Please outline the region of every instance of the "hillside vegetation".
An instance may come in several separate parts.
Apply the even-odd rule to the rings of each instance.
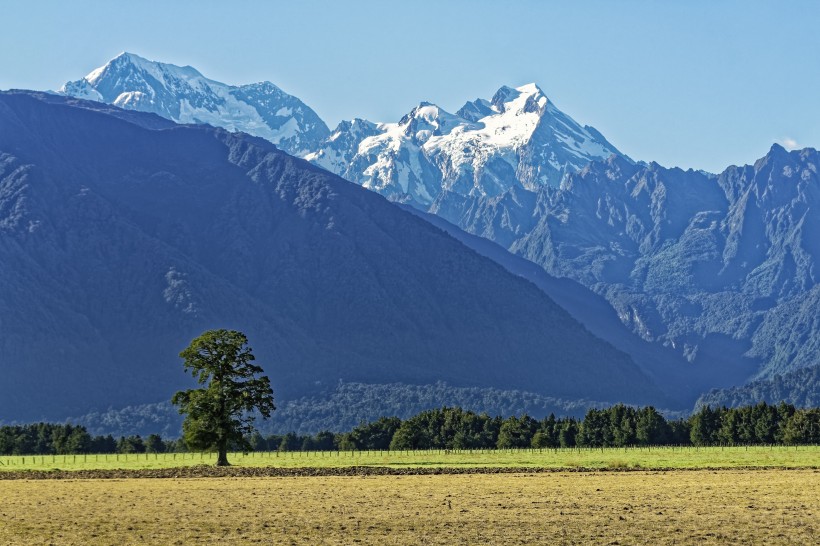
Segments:
[[[443,380],[455,386],[526,390],[557,398],[665,404],[665,397],[628,356],[595,337],[535,286],[478,255],[427,222],[395,207],[382,197],[286,154],[262,139],[205,126],[177,126],[154,115],[122,111],[110,106],[36,93],[0,93],[0,314],[4,336],[0,337],[0,415],[5,420],[75,415],[114,405],[118,407],[164,400],[186,383],[176,356],[198,332],[217,327],[245,331],[280,400],[292,399],[329,389],[340,382],[430,384]]]

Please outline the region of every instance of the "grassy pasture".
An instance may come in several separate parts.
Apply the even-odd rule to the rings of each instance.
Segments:
[[[417,467],[520,467],[614,469],[626,468],[665,469],[772,467],[820,467],[820,446],[773,446],[769,447],[715,447],[705,448],[683,447],[564,449],[477,450],[451,451],[440,450],[422,451],[303,452],[230,454],[229,459],[234,466],[313,467],[381,466],[402,468]],[[133,454],[30,456],[0,456],[0,471],[39,470],[154,469],[215,463],[215,453],[172,454]]]
[[[171,544],[215,543],[232,544],[589,544],[817,544],[820,539],[820,470],[730,470],[718,471],[561,472],[537,474],[348,477],[79,480],[0,480],[0,544],[17,545],[52,544]]]

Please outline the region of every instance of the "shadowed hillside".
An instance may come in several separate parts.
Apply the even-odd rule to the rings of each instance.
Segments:
[[[568,399],[649,402],[660,399],[657,390],[628,357],[593,336],[537,288],[460,244],[442,231],[387,202],[384,198],[281,152],[264,140],[203,126],[176,126],[152,115],[123,112],[108,106],[33,93],[0,93],[0,347],[0,412],[8,419],[77,414],[93,409],[157,401],[186,383],[177,354],[198,332],[216,326],[246,331],[260,363],[272,377],[278,398],[302,396],[339,382],[427,384],[443,380],[455,386],[518,389]]]

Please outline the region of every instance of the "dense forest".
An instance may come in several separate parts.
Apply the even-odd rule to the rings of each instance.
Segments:
[[[0,455],[47,455],[97,453],[151,453],[188,451],[183,441],[174,439],[163,439],[156,433],[143,438],[137,435],[125,436],[115,439],[112,435],[102,436],[91,436],[84,426],[64,424],[36,423],[38,424],[6,426],[0,427]]]
[[[760,404],[732,409],[705,406],[687,419],[667,420],[653,407],[636,408],[619,404],[606,409],[589,409],[583,419],[549,416],[539,421],[525,414],[506,418],[446,407],[422,412],[405,420],[395,417],[384,417],[372,422],[362,423],[344,434],[324,431],[314,435],[285,434],[264,436],[257,431],[248,440],[256,451],[294,451],[532,448],[610,447],[666,445],[693,445],[698,446],[780,444],[820,444],[820,408],[799,409],[791,404]],[[39,423],[0,427],[0,455],[103,453],[151,453],[188,451],[182,440],[162,438],[156,434],[142,436],[92,436],[84,426]]]
[[[600,401],[555,398],[524,391],[473,387],[458,387],[442,382],[426,385],[414,385],[398,383],[384,384],[367,384],[351,382],[341,382],[321,393],[292,400],[277,400],[277,409],[269,420],[257,419],[257,429],[264,435],[283,435],[291,431],[301,435],[314,435],[321,431],[349,431],[363,422],[370,422],[386,415],[407,419],[427,410],[444,407],[460,407],[491,415],[520,415],[525,413],[540,418],[553,414],[581,418],[590,407],[605,408],[613,404]],[[143,437],[156,432],[164,437],[178,437],[181,432],[182,417],[169,401],[94,412],[59,420],[85,426],[92,435],[111,435],[115,437],[139,434]]]
[[[698,402],[698,406],[710,405],[714,407],[724,406],[735,407],[754,404],[760,401],[771,403],[783,401],[798,407],[820,407],[820,365],[797,370],[770,378],[753,381],[744,385],[723,389],[714,389],[701,396]]]

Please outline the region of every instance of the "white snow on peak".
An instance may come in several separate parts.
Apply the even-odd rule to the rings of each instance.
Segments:
[[[321,151],[305,158],[349,179],[399,201],[408,201],[424,208],[430,205],[439,193],[446,190],[467,195],[496,195],[516,186],[533,189],[543,185],[558,185],[565,171],[582,168],[589,160],[605,158],[618,151],[593,131],[589,131],[558,110],[535,83],[514,87],[502,86],[490,101],[479,99],[466,103],[463,112],[469,119],[449,113],[432,103],[422,102],[396,123],[378,123],[370,133],[357,138],[351,125],[341,124]]]
[[[422,207],[431,205],[444,190],[467,196],[494,196],[516,187],[535,189],[544,185],[557,186],[565,173],[583,168],[589,161],[620,153],[594,129],[582,126],[556,108],[537,84],[530,83],[516,87],[502,86],[490,100],[478,99],[466,103],[455,115],[430,102],[421,102],[396,123],[378,123],[357,119],[342,122],[332,133],[305,104],[268,81],[234,87],[206,78],[194,68],[151,61],[132,53],[122,53],[104,66],[90,72],[85,78],[65,84],[60,91],[67,95],[114,104],[123,108],[152,112],[180,123],[204,123],[234,131],[242,131],[267,139],[285,150],[392,199],[409,202]]]
[[[114,100],[113,104],[121,108],[128,109],[136,109],[140,101],[145,100],[151,100],[146,94],[139,91],[135,91],[133,92],[126,92],[122,93]]]
[[[539,94],[543,94],[542,90],[538,86],[536,83],[532,82],[518,87],[517,86],[516,90],[524,94],[530,95],[538,93]]]
[[[305,155],[330,133],[320,118],[298,99],[287,94],[270,82],[263,82],[236,87],[207,78],[191,66],[180,66],[148,60],[132,53],[124,52],[80,80],[66,83],[59,91],[64,94],[113,104],[122,108],[152,112],[179,123],[207,124],[233,131],[242,131],[267,139],[290,153]]]
[[[75,82],[69,82],[63,85],[58,91],[59,93],[78,98],[88,100],[99,102],[103,102],[103,98],[101,94],[88,83],[84,78]]]
[[[445,111],[436,105],[428,102],[422,102],[400,121],[399,125],[406,128],[405,132],[408,137],[414,137],[418,142],[423,142],[434,136],[448,135],[455,129],[475,125],[467,120]]]
[[[107,64],[94,70],[84,77],[83,80],[92,85],[95,85],[100,79],[109,65]]]
[[[495,113],[482,118],[468,130],[454,131],[451,135],[430,138],[425,144],[425,151],[430,155],[445,154],[451,167],[458,172],[469,170],[479,173],[490,159],[501,159],[509,163],[512,169],[516,169],[518,165],[518,150],[530,140],[541,118],[539,111],[528,111],[527,105],[531,98],[542,108],[547,104],[547,99],[535,84],[529,84],[515,89],[504,86],[494,96]]]
[[[135,54],[124,52],[117,56],[105,66],[94,71],[85,78],[90,83],[94,84],[104,75],[106,70],[116,67],[129,65],[143,71],[161,83],[166,84],[171,80],[175,79],[189,82],[193,86],[207,84],[225,85],[206,78],[198,71],[190,66],[179,66],[172,64],[149,60]]]

